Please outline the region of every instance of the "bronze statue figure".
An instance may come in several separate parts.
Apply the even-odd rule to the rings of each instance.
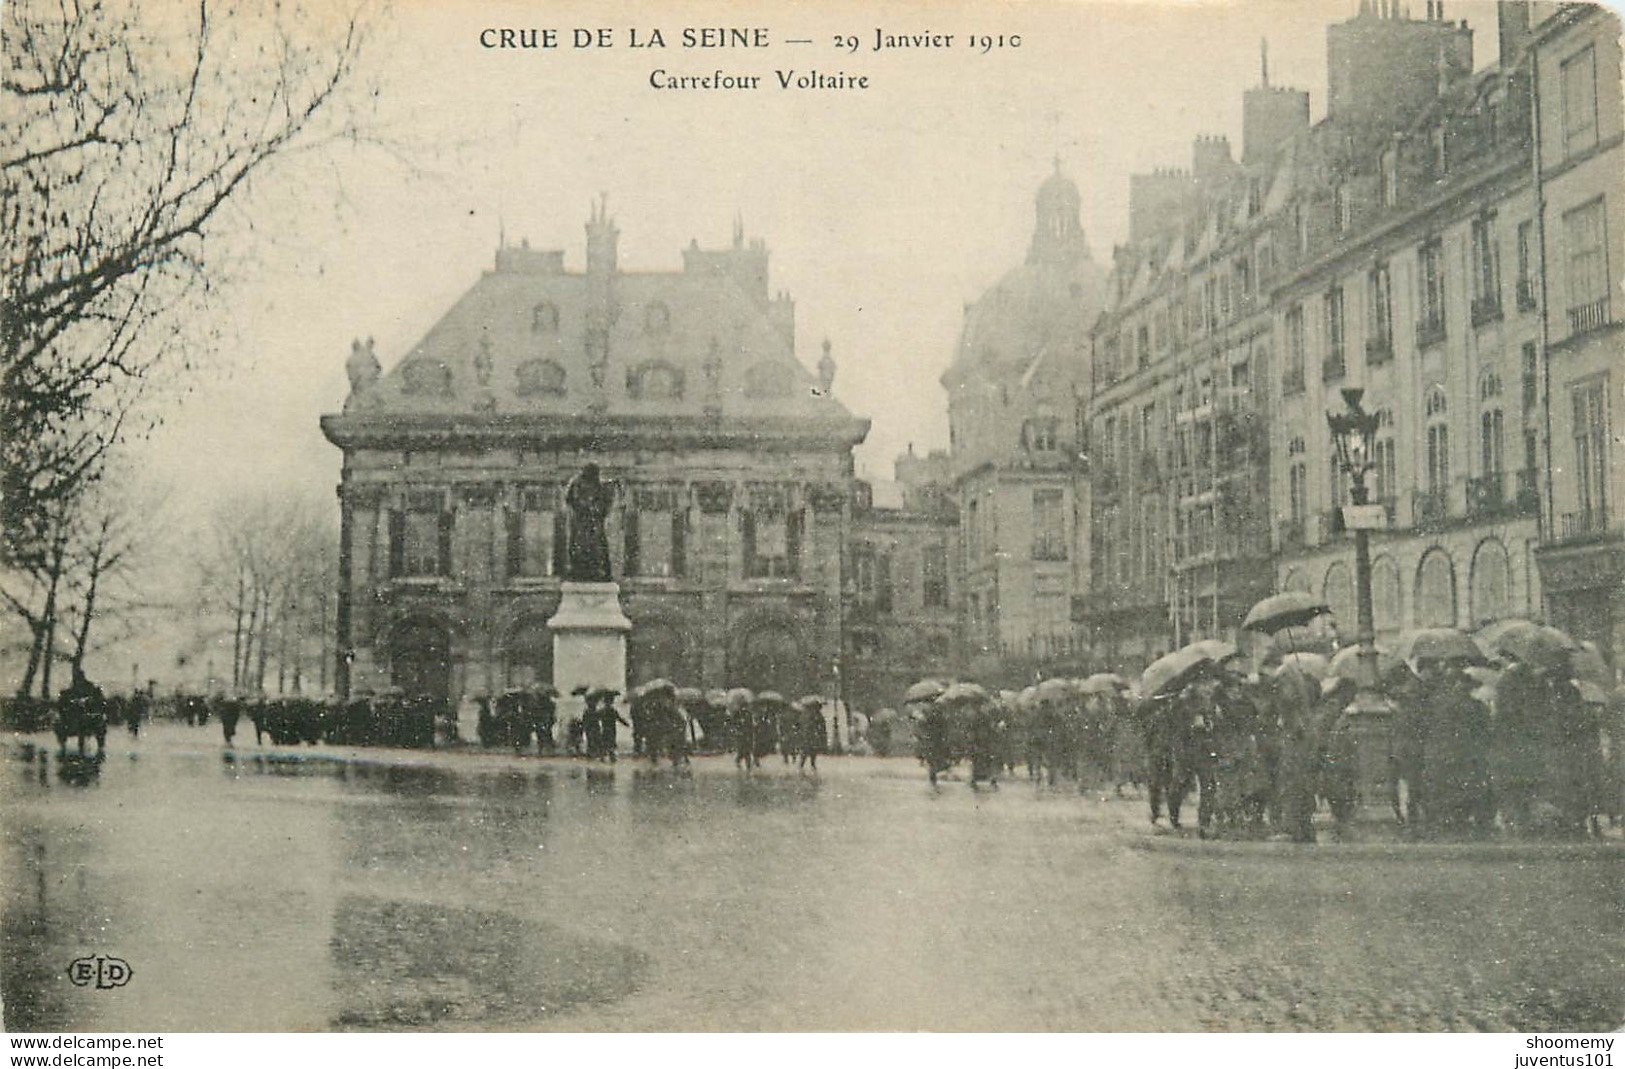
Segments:
[[[605,521],[615,495],[614,485],[602,480],[597,465],[589,462],[569,485],[566,492],[566,503],[569,509],[569,538],[565,580],[577,582],[612,582]]]

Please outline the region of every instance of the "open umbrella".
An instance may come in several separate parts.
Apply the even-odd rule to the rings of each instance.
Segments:
[[[1520,661],[1532,667],[1551,670],[1562,668],[1572,652],[1581,649],[1580,645],[1564,632],[1556,628],[1527,621],[1517,621],[1498,631],[1491,639],[1493,650],[1500,655]]]
[[[1243,629],[1272,634],[1284,628],[1302,626],[1318,616],[1330,614],[1331,609],[1325,602],[1303,591],[1286,591],[1266,598],[1254,605],[1247,614],[1242,625]]]
[[[1307,652],[1293,652],[1283,656],[1274,674],[1279,675],[1282,671],[1294,670],[1312,678],[1319,680],[1330,677],[1327,658],[1319,654]]]
[[[1141,677],[1141,692],[1148,698],[1175,691],[1216,661],[1208,652],[1198,648],[1203,644],[1197,643],[1169,653],[1147,667]]]
[[[800,698],[793,704],[796,708],[805,710],[809,708],[821,710],[824,704],[824,698],[819,695],[807,695]]]
[[[978,702],[986,700],[989,696],[985,688],[973,682],[956,682],[942,693],[938,700],[946,703],[969,702]]]
[[[731,708],[738,708],[748,704],[754,700],[755,696],[748,688],[733,688],[725,694],[724,704]]]
[[[926,679],[918,682],[908,688],[903,697],[904,704],[933,701],[948,688],[948,684],[936,679]]]
[[[1108,693],[1128,689],[1129,681],[1115,673],[1103,672],[1094,674],[1083,680],[1079,687],[1080,692],[1084,694],[1091,694]]]
[[[720,707],[724,706],[728,701],[728,692],[721,689],[713,689],[705,692],[705,701],[713,706]]]
[[[1442,661],[1481,665],[1487,663],[1484,653],[1469,635],[1453,627],[1435,627],[1403,632],[1396,643],[1395,655],[1414,667],[1425,661]]]
[[[1488,657],[1495,658],[1500,656],[1498,645],[1501,636],[1512,630],[1540,626],[1531,620],[1521,617],[1506,617],[1485,624],[1474,632],[1473,637]]]
[[[775,691],[768,690],[760,692],[756,695],[755,700],[760,703],[785,704],[785,700],[781,694]]]
[[[1342,647],[1331,659],[1328,666],[1328,675],[1358,681],[1360,645]],[[1395,666],[1395,657],[1384,647],[1376,647],[1377,658],[1376,675],[1379,680],[1385,678]]]
[[[640,689],[642,693],[647,694],[663,691],[670,691],[675,693],[676,687],[672,681],[663,677],[659,677],[643,684]]]
[[[691,687],[683,687],[675,690],[675,698],[681,705],[688,706],[697,704],[704,700],[704,696],[699,689]]]
[[[1044,679],[1036,685],[1036,696],[1039,701],[1046,701],[1065,700],[1073,696],[1073,689],[1067,680],[1059,678]]]
[[[1037,686],[1028,686],[1021,691],[1017,698],[1017,702],[1020,707],[1024,709],[1030,709],[1038,700]]]

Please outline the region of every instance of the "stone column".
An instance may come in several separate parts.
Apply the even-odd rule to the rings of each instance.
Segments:
[[[705,688],[727,687],[728,611],[728,590],[732,575],[732,555],[734,551],[732,503],[734,495],[732,485],[723,481],[695,482],[693,489],[700,513],[691,574],[702,592],[700,620],[695,621],[701,648],[701,685]]]
[[[841,587],[845,554],[847,493],[841,484],[813,484],[806,488],[806,499],[812,511],[811,537],[807,539],[806,580],[816,591],[817,620],[815,638],[815,655],[817,659],[816,685],[828,700],[837,700],[846,697],[836,692],[843,644],[844,619]],[[846,726],[842,723],[840,737],[844,744]]]

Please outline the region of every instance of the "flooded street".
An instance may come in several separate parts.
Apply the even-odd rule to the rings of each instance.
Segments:
[[[222,748],[214,731],[159,724],[135,743],[116,735],[100,768],[60,763],[16,742],[3,750],[4,994],[8,1027],[19,1030],[264,1030],[529,1029],[1608,1030],[1618,1027],[1625,948],[1625,860],[1615,844],[1512,848],[1330,844],[1291,851],[1268,844],[1207,844],[1150,835],[1140,803],[1037,790],[1024,781],[979,794],[956,782],[933,796],[912,759],[828,758],[817,778],[773,762],[746,778],[725,759],[697,759],[690,774],[489,755]],[[74,987],[68,962],[97,954],[123,958],[135,971],[124,987]]]

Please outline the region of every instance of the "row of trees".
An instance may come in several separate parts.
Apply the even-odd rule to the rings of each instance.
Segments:
[[[326,692],[330,679],[336,591],[338,535],[330,517],[308,505],[260,496],[230,503],[215,513],[196,560],[196,649],[231,650],[230,683],[234,690],[283,693]]]
[[[212,5],[208,0],[138,7],[132,0],[14,0],[0,8],[0,245],[5,252],[0,285],[0,604],[23,624],[28,643],[22,691],[47,693],[59,655],[78,668],[100,641],[117,637],[115,608],[144,602],[131,584],[145,547],[176,532],[160,531],[152,501],[114,484],[112,463],[151,431],[217,345],[221,323],[215,300],[252,259],[254,184],[287,159],[336,142],[361,140],[366,93],[355,82],[365,35],[359,13],[337,14],[328,2]],[[263,681],[269,645],[292,643],[301,630],[287,604],[308,605],[310,598],[255,579],[221,601],[238,614],[233,675]]]

